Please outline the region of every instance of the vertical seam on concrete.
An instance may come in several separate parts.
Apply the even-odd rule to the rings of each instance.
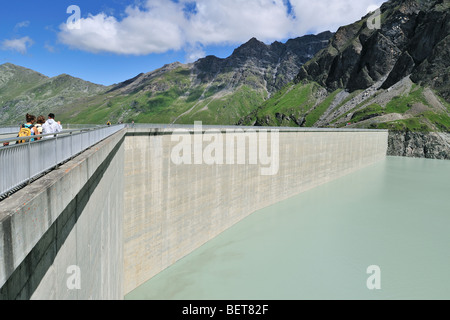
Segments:
[[[13,254],[12,235],[11,218],[9,215],[2,223],[3,232],[4,252],[4,264],[5,272],[6,274],[10,274],[14,271]]]

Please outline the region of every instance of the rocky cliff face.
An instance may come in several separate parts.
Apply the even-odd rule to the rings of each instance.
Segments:
[[[269,45],[264,44],[255,38],[251,39],[246,43],[235,49],[232,55],[224,59],[213,56],[208,56],[190,64],[184,65],[178,62],[172,63],[152,72],[140,74],[134,78],[121,83],[113,87],[110,92],[118,90],[125,94],[148,89],[150,84],[156,80],[160,79],[172,71],[181,67],[185,69],[185,73],[192,78],[192,84],[198,86],[214,83],[216,87],[226,87],[231,90],[245,84],[257,89],[262,89],[270,94],[278,90],[296,77],[302,65],[312,58],[316,53],[328,45],[328,41],[334,34],[328,31],[315,35],[308,35],[289,40],[285,43],[275,42]],[[169,88],[157,88],[152,91],[163,91]]]
[[[450,132],[450,81],[450,0],[390,0],[382,5],[378,16],[372,12],[354,23],[340,28],[330,40],[328,45],[302,66],[293,84],[284,88],[250,114],[240,119],[239,124],[254,125],[322,127],[387,129],[391,130],[389,155],[411,156],[444,159],[449,157],[448,137],[443,132]],[[381,23],[377,26],[373,22],[378,18]]]
[[[229,86],[236,87],[244,83],[250,83],[253,81],[252,85],[264,88],[270,95],[280,89],[295,78],[299,71],[301,66],[309,60],[319,51],[328,45],[329,40],[334,34],[328,31],[315,35],[308,35],[294,39],[288,40],[285,44],[278,42],[267,45],[253,38],[246,43],[234,50],[233,54],[229,57],[225,59],[221,59],[214,56],[209,56],[194,63],[194,74],[203,82],[213,81],[218,75],[231,72],[234,74],[228,83]]]
[[[371,17],[371,13],[356,23],[340,28],[331,40],[330,45],[313,59],[302,67],[297,78],[298,82],[305,79],[315,81],[331,90],[343,88],[353,91],[360,89],[366,89],[386,77],[385,83],[381,87],[386,89],[410,74],[411,79],[419,84],[428,85],[435,89],[449,101],[450,93],[450,87],[448,83],[448,77],[450,65],[449,45],[450,37],[450,0],[391,0],[381,5],[381,29],[367,28],[367,22]]]
[[[437,133],[405,132],[398,132],[392,131],[389,133],[388,152],[388,156],[399,156],[423,158],[436,159],[441,159],[450,160],[450,133]]]

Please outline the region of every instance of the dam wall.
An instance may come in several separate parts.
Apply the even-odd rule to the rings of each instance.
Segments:
[[[388,133],[384,131],[319,130],[285,129],[273,134],[269,131],[238,131],[231,133],[224,129],[202,130],[201,134],[192,130],[174,134],[173,130],[129,129],[125,140],[124,251],[124,280],[126,294],[253,212],[384,159],[386,155]],[[245,154],[245,163],[239,162],[237,156]],[[278,159],[265,157],[273,154],[278,154]],[[235,161],[230,161],[230,154],[235,157]],[[178,151],[185,162],[180,161]],[[210,148],[214,142],[221,142]],[[239,144],[238,140],[247,142]]]
[[[56,299],[60,300],[111,299],[122,299],[124,294],[123,289],[123,174],[124,152],[123,143],[126,130],[121,130],[73,159],[0,202],[0,300]]]
[[[93,299],[97,300],[120,299],[140,285],[236,223],[258,210],[382,160],[386,157],[388,132],[363,130],[273,129],[179,128],[136,128],[120,131],[0,202],[0,299]]]

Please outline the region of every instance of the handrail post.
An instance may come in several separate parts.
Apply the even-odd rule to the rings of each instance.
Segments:
[[[28,161],[28,179],[27,184],[30,184],[31,180],[31,139],[28,139],[28,157],[27,155]]]
[[[58,167],[57,149],[57,142],[58,136],[59,135],[55,134],[55,140],[54,138],[55,144],[55,169],[59,168]]]

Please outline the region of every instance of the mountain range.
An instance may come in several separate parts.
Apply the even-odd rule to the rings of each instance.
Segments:
[[[419,0],[392,0],[383,4],[380,9],[381,28],[370,28],[368,22],[374,15],[369,14],[353,24],[341,27],[333,36],[327,46],[302,66],[295,80],[265,102],[256,110],[239,121],[240,124],[253,125],[295,125],[325,127],[341,127],[345,126],[399,130],[426,131],[450,131],[450,84],[449,80],[450,62],[450,0],[423,1]]]
[[[227,124],[234,123],[295,78],[301,66],[327,45],[333,33],[324,32],[317,35],[309,35],[289,40],[285,43],[276,42],[267,45],[253,38],[235,50],[231,56],[223,60],[211,55],[190,64],[172,63],[152,72],[142,73],[133,78],[111,86],[100,86],[66,75],[48,78],[31,70],[10,64],[0,65],[0,123],[19,122],[28,111],[37,114],[47,114],[51,109],[62,121],[74,123],[105,123],[109,121],[164,123],[192,123],[197,120],[210,124]]]
[[[370,13],[354,23],[340,28],[334,33],[328,31],[315,35],[309,35],[289,40],[285,43],[277,42],[267,45],[254,38],[237,48],[230,57],[224,59],[208,56],[191,64],[172,63],[152,72],[142,73],[133,78],[111,86],[101,86],[66,75],[50,78],[28,69],[7,63],[0,66],[0,123],[10,124],[22,121],[26,112],[45,115],[52,110],[63,122],[78,123],[134,122],[149,123],[190,123],[201,120],[205,124],[276,126],[384,128],[395,130],[428,131],[450,131],[450,86],[449,82],[450,60],[450,0],[390,0],[380,7],[380,28],[369,27],[375,13]]]

